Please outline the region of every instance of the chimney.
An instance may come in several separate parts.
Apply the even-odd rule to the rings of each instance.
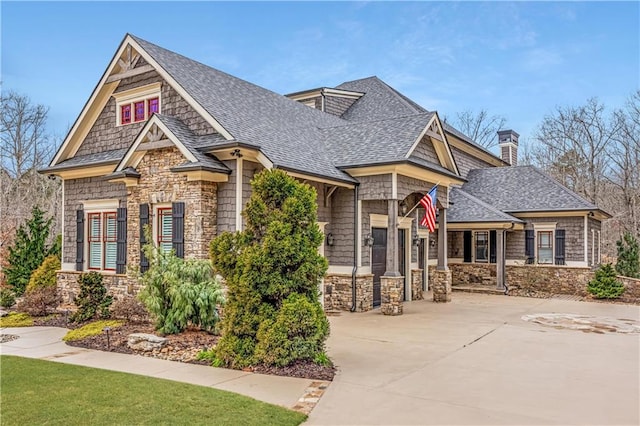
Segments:
[[[512,166],[517,166],[517,160],[518,142],[519,134],[512,130],[502,130],[498,132],[499,146],[501,150],[501,159],[507,163]]]

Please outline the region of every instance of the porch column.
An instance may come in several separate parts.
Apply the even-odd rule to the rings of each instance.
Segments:
[[[431,285],[434,302],[451,302],[452,282],[452,274],[448,267],[447,254],[447,229],[446,208],[440,208],[439,212],[438,227],[438,259],[436,271],[434,273]]]
[[[501,290],[505,290],[505,251],[504,238],[505,234],[503,229],[498,229],[496,232],[496,267],[497,289]]]
[[[402,276],[399,270],[398,243],[398,200],[392,199],[387,200],[388,208],[388,219],[387,236],[386,259],[386,267],[385,276],[396,277]]]
[[[447,224],[446,213],[447,209],[443,208],[439,208],[439,216],[438,223],[439,227],[438,232],[438,249],[437,270],[448,270],[447,249]]]

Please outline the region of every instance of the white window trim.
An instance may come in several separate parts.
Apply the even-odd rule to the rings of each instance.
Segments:
[[[116,126],[124,126],[136,123],[140,123],[149,120],[147,100],[154,98],[158,98],[159,107],[158,105],[159,112],[162,112],[161,82],[151,84],[116,93],[113,96],[116,102]],[[145,101],[145,116],[143,120],[139,121],[135,121],[135,102]],[[121,121],[121,107],[128,104],[131,104],[131,122],[123,124]]]
[[[488,230],[486,231],[474,231],[472,234],[472,263],[486,264],[490,264],[491,243],[490,238],[490,231]],[[483,261],[476,260],[477,246],[477,233],[486,233],[487,237],[487,259]]]
[[[115,274],[115,270],[104,270],[104,255],[101,261],[101,269],[89,269],[89,252],[90,248],[89,239],[89,221],[88,219],[90,214],[110,212],[116,212],[116,214],[120,204],[118,199],[100,199],[96,200],[87,200],[82,202],[84,213],[85,233],[83,255],[84,259],[83,264],[83,272],[92,271],[104,274]],[[102,227],[104,224],[100,223]]]
[[[534,247],[535,263],[543,265],[555,265],[556,246],[555,243],[555,234],[557,222],[551,223],[533,223],[535,237],[534,240]],[[549,263],[540,263],[538,253],[538,234],[540,231],[545,232],[551,232],[551,245],[552,249],[551,262]]]

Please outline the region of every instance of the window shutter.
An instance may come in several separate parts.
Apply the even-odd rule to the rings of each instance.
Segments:
[[[77,210],[76,213],[76,271],[83,271],[84,261],[84,210]]]
[[[535,250],[534,243],[535,245],[535,239],[534,230],[525,230],[525,248],[526,264],[534,264]]]
[[[184,224],[185,202],[177,202],[172,204],[172,243],[173,249],[177,257],[184,258]]]
[[[490,263],[496,263],[497,259],[496,253],[497,239],[497,233],[495,230],[491,230],[490,233],[490,241],[489,245],[490,249]]]
[[[127,258],[126,254],[127,248],[127,208],[117,208],[117,244],[116,267],[116,274],[124,274],[126,271],[126,266]]]
[[[555,265],[565,265],[565,230],[556,230],[555,233]]]
[[[140,204],[139,216],[140,226],[140,272],[142,273],[146,272],[149,268],[149,262],[147,258],[142,249],[142,248],[147,242],[146,237],[144,232],[145,228],[149,223],[149,204]]]
[[[464,245],[463,243],[464,249],[464,262],[469,263],[472,261],[472,231],[464,231]]]

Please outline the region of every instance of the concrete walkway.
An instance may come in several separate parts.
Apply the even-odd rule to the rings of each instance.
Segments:
[[[141,356],[99,351],[69,346],[60,340],[68,332],[65,328],[49,327],[24,327],[22,328],[1,328],[0,334],[19,335],[18,339],[0,344],[0,354],[5,355],[15,355],[23,357],[34,358],[90,367],[136,374],[194,384],[233,392],[251,397],[255,399],[289,408],[297,406],[312,384],[314,380],[266,375],[227,369],[164,360]]]
[[[640,425],[640,333],[609,332],[607,327],[590,332],[540,324],[521,318],[525,315],[560,313],[603,319],[606,326],[612,318],[626,324],[640,324],[640,306],[456,293],[451,304],[438,304],[424,300],[404,304],[404,316],[384,317],[379,311],[330,317],[331,335],[328,341],[329,354],[338,367],[338,374],[310,416],[307,424],[318,425],[434,425],[478,425],[482,424],[543,425],[551,424]]]

